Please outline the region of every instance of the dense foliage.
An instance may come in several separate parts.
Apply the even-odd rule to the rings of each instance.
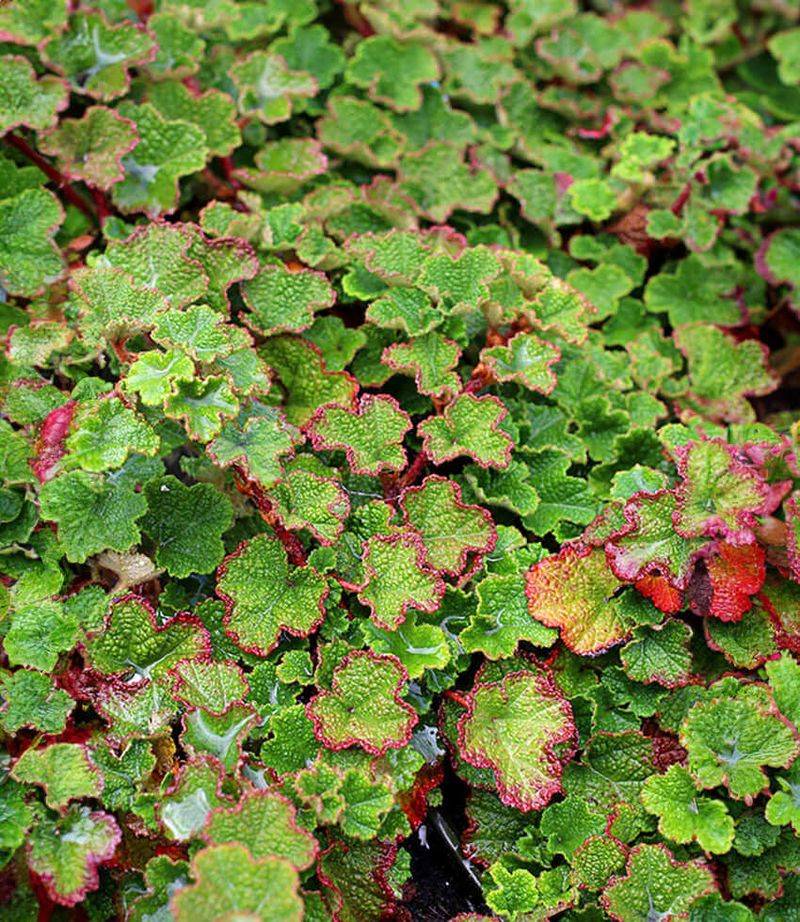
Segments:
[[[652,0],[637,7],[613,0],[379,0],[337,4],[311,0],[12,0],[0,6],[0,321],[6,349],[0,361],[0,918],[308,920],[459,919],[777,922],[800,914],[800,410],[800,8],[790,0]]]

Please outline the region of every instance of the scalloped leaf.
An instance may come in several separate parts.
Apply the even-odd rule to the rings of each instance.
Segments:
[[[581,655],[596,655],[619,643],[628,635],[628,629],[615,596],[621,584],[609,567],[602,549],[566,547],[557,555],[546,558],[533,566],[528,572],[526,589],[530,615],[542,624],[559,629],[563,641],[572,651]]]
[[[142,599],[132,595],[112,603],[102,632],[90,638],[86,644],[86,653],[91,667],[105,675],[126,676],[140,683],[146,680],[157,680],[167,677],[169,670],[183,660],[202,656],[208,653],[210,646],[209,634],[198,619],[185,614],[176,615],[160,624],[152,607]]]
[[[440,399],[451,399],[461,389],[461,380],[455,370],[462,351],[457,344],[435,332],[429,332],[406,343],[396,343],[384,349],[381,362],[396,372],[414,377],[419,392]]]
[[[308,431],[315,448],[327,450],[343,449],[353,473],[376,475],[381,472],[402,470],[406,463],[406,453],[402,445],[404,437],[411,427],[411,421],[395,399],[389,396],[368,394],[361,396],[355,409],[331,405],[321,407],[310,421]]]
[[[689,769],[704,789],[724,784],[734,798],[749,802],[768,785],[765,767],[787,767],[800,751],[796,733],[780,717],[769,694],[762,688],[752,685],[729,685],[724,679],[722,685],[712,686],[710,699],[696,703],[689,712],[681,728],[680,739],[688,754]]]
[[[99,885],[98,867],[112,858],[121,839],[121,833],[113,817],[104,812],[92,811],[86,807],[75,805],[62,816],[49,815],[38,822],[28,838],[28,859],[31,869],[40,877],[50,898],[58,904],[69,907],[75,906],[85,898],[86,894],[97,889]]]
[[[706,542],[701,538],[685,538],[676,532],[673,524],[677,506],[676,496],[670,490],[653,493],[635,495],[624,506],[626,524],[621,531],[616,532],[606,545],[608,562],[615,575],[621,580],[635,582],[649,575],[662,575],[677,589],[685,589],[691,576],[694,563]]]
[[[254,859],[243,845],[233,843],[204,848],[195,854],[191,868],[195,883],[177,890],[171,897],[170,910],[178,922],[190,922],[202,917],[214,918],[239,917],[268,922],[302,922],[304,913],[302,900],[299,894],[299,879],[296,871],[288,862],[277,858]]]
[[[22,191],[17,195],[0,201],[0,283],[9,294],[30,297],[37,295],[46,285],[56,281],[63,275],[65,264],[61,253],[53,239],[65,216],[62,207],[52,193],[43,189],[35,188]]]
[[[298,467],[286,472],[282,480],[272,488],[271,497],[275,503],[275,511],[285,527],[291,531],[306,529],[323,545],[333,544],[340,536],[350,512],[350,503],[347,492],[335,480]]]
[[[207,442],[220,434],[224,425],[223,420],[235,417],[239,410],[239,403],[226,379],[222,377],[210,376],[204,380],[193,379],[186,382],[178,382],[176,393],[166,399],[164,406],[165,415],[169,418],[182,421],[190,437],[202,442]]]
[[[493,549],[496,541],[496,534],[490,513],[478,506],[465,504],[462,499],[461,490],[457,483],[446,478],[432,475],[427,477],[421,486],[407,489],[399,500],[405,522],[421,536],[427,562],[431,567],[448,575],[458,575],[464,571],[472,553],[479,560]]]
[[[719,854],[729,851],[733,842],[734,824],[723,801],[712,798],[698,796],[698,789],[689,772],[680,765],[671,765],[663,775],[654,775],[647,779],[643,785],[641,797],[646,810],[659,817],[659,833],[680,845],[696,841],[704,851]]]
[[[67,0],[31,0],[23,5],[9,4],[0,8],[0,40],[28,46],[36,46],[51,33],[56,32],[66,24],[68,12]]]
[[[119,114],[134,122],[140,140],[135,149],[123,157],[124,178],[112,187],[112,200],[123,213],[142,212],[152,218],[173,212],[178,205],[179,179],[203,169],[207,158],[204,133],[198,128],[187,121],[166,119],[149,103],[138,105],[125,100],[119,107]]]
[[[317,92],[316,80],[308,73],[290,70],[285,61],[280,55],[263,51],[254,51],[245,58],[233,65],[230,71],[231,78],[238,91],[238,101],[240,112],[244,115],[254,116],[269,126],[284,121],[291,117],[294,101],[311,97]]]
[[[714,889],[714,880],[710,870],[700,862],[688,863],[677,862],[665,847],[658,845],[640,845],[630,851],[625,875],[614,879],[603,891],[601,902],[609,917],[620,922],[635,922],[656,915],[660,918],[687,918],[690,906],[700,897]]]
[[[298,871],[309,868],[317,858],[318,846],[313,836],[297,825],[295,806],[287,798],[275,791],[255,791],[241,798],[234,808],[218,808],[210,814],[204,830],[204,836],[211,845],[231,843],[244,845],[252,856],[258,860],[269,857],[283,859]]]
[[[506,345],[483,349],[480,356],[481,362],[488,368],[495,379],[502,382],[513,381],[534,392],[549,394],[556,385],[556,376],[552,368],[561,358],[560,350],[552,344],[544,341],[533,333],[518,333],[510,339]]]
[[[88,184],[102,190],[107,190],[124,177],[122,158],[133,150],[138,141],[138,133],[133,122],[104,106],[89,107],[80,119],[62,119],[57,128],[41,136],[39,146],[43,153],[56,158],[59,170],[70,179],[84,181]]]
[[[267,336],[283,332],[299,332],[312,325],[315,312],[331,307],[335,301],[335,293],[323,273],[305,269],[294,271],[282,265],[265,265],[257,275],[242,286],[242,294],[250,313],[245,315],[249,325],[255,330]]]
[[[426,566],[424,546],[416,534],[402,533],[390,536],[376,535],[364,542],[362,560],[364,571],[364,581],[358,591],[358,599],[369,608],[371,618],[376,625],[387,630],[392,630],[402,623],[409,608],[432,612],[436,610],[444,592],[444,585],[440,577]]]
[[[722,537],[733,543],[751,543],[753,539],[752,529],[756,514],[762,511],[767,499],[767,489],[762,479],[753,469],[737,460],[735,449],[718,440],[691,442],[677,450],[677,465],[682,481],[677,490],[678,506],[673,520],[678,533],[688,538],[705,535]]]
[[[131,365],[122,381],[124,391],[136,393],[142,404],[149,407],[161,405],[166,399],[176,394],[178,383],[192,380],[195,374],[195,366],[191,359],[177,349],[170,349],[164,352],[153,350],[140,353]]]
[[[438,465],[462,456],[469,457],[482,467],[505,468],[509,464],[512,447],[512,442],[509,436],[499,428],[508,412],[499,399],[491,395],[476,397],[471,394],[463,393],[446,406],[442,415],[429,417],[418,424],[418,431],[423,439],[423,449]]]
[[[347,66],[346,77],[349,82],[365,90],[373,101],[386,105],[399,112],[419,109],[422,102],[421,85],[437,80],[439,76],[439,67],[436,58],[430,49],[420,42],[401,42],[388,35],[379,35],[370,37],[359,43]]]
[[[250,418],[241,429],[233,423],[226,424],[218,436],[208,445],[208,453],[215,463],[225,468],[239,464],[247,475],[265,489],[272,489],[283,476],[282,458],[291,456],[295,442],[295,431],[287,424],[280,411],[272,411],[263,415]]]
[[[368,651],[354,651],[346,656],[333,671],[331,690],[320,692],[312,697],[306,708],[309,718],[313,721],[315,737],[328,748],[336,750],[356,745],[374,755],[381,755],[388,751],[405,746],[418,719],[414,710],[399,697],[408,679],[405,669],[394,656],[374,654]]]
[[[0,133],[4,134],[18,127],[27,127],[39,130],[51,127],[56,124],[58,113],[67,107],[69,100],[68,89],[62,80],[50,75],[38,79],[35,70],[28,60],[21,56],[2,56],[0,60],[0,81],[5,89],[0,104]]]
[[[140,522],[142,531],[155,544],[155,562],[173,576],[183,578],[193,573],[210,573],[219,565],[224,555],[224,547],[221,536],[233,523],[233,510],[230,501],[210,484],[199,483],[187,486],[170,475],[149,482],[144,489],[149,509]]]
[[[146,499],[128,482],[82,471],[73,471],[61,475],[43,484],[39,496],[41,515],[44,520],[55,522],[59,541],[69,562],[81,563],[91,556],[105,550],[126,551],[140,539],[140,531],[136,523],[147,510]]]
[[[72,16],[65,31],[55,35],[41,46],[43,60],[68,79],[74,91],[104,101],[112,100],[126,93],[130,82],[129,68],[150,61],[157,51],[152,36],[141,26],[128,21],[111,24],[101,12],[86,11]]]
[[[458,722],[460,753],[467,762],[477,767],[492,769],[501,802],[524,811],[539,810],[561,791],[561,774],[563,764],[575,742],[575,729],[570,706],[547,675],[524,672],[510,672],[499,681],[475,684],[466,699],[467,709]]]
[[[74,701],[67,692],[60,688],[54,687],[48,675],[31,669],[19,669],[14,672],[0,676],[0,686],[4,703],[0,715],[0,723],[7,732],[13,734],[23,727],[34,729],[50,734],[57,734],[63,731],[68,717],[75,705]]]
[[[96,473],[120,468],[131,454],[153,456],[158,452],[160,441],[157,434],[143,418],[117,398],[113,397],[78,407],[72,418],[70,434],[66,438],[65,445],[67,452],[62,462],[65,469],[77,468]]]
[[[324,617],[324,604],[328,591],[327,580],[311,567],[290,567],[285,549],[277,539],[260,535],[243,544],[223,562],[218,574],[217,593],[226,604],[225,633],[244,650],[264,656],[277,645],[282,629],[297,637],[306,637],[315,630]]]
[[[459,636],[466,652],[482,652],[490,659],[495,660],[513,656],[520,642],[524,639],[535,646],[550,647],[559,636],[556,631],[531,618],[528,608],[525,580],[521,575],[492,573],[475,586],[479,604],[467,627]]]
[[[84,747],[71,743],[54,743],[41,749],[28,748],[14,764],[11,774],[18,782],[42,786],[45,792],[45,801],[52,809],[64,808],[71,800],[92,797],[102,789],[103,779]]]

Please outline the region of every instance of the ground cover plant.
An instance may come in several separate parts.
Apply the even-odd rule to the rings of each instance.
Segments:
[[[0,919],[47,919],[462,920],[792,920],[800,915],[800,10],[788,0],[655,0],[635,6],[610,0],[380,0],[339,4],[310,0],[13,0],[0,5],[0,543]]]

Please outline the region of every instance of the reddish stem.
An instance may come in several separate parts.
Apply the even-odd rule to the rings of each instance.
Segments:
[[[5,135],[4,140],[10,145],[18,150],[41,170],[48,178],[57,185],[64,198],[87,216],[95,220],[96,216],[90,206],[83,197],[78,194],[65,177],[23,139],[10,132]]]
[[[110,205],[106,196],[101,190],[90,187],[90,192],[95,205],[98,220],[101,226],[103,225],[108,218],[112,216],[113,210]]]
[[[234,167],[232,158],[229,156],[224,157],[220,157],[219,160],[225,178],[234,190],[240,190],[242,185],[234,174]]]
[[[348,24],[358,32],[363,37],[367,38],[375,35],[375,31],[367,20],[363,16],[353,4],[339,0],[343,8],[344,17]]]
[[[250,479],[239,465],[234,465],[233,469],[237,490],[241,493],[250,497],[255,504],[262,518],[273,530],[283,545],[289,560],[294,566],[305,566],[307,562],[307,556],[301,541],[281,523],[274,509],[274,505],[260,486]]]

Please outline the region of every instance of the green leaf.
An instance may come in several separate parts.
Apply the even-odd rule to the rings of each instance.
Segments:
[[[344,523],[350,512],[350,503],[346,491],[334,480],[298,467],[287,471],[282,481],[272,488],[272,497],[275,502],[275,511],[285,527],[291,530],[307,529],[321,544],[330,545],[338,539],[344,529]]]
[[[208,453],[215,462],[222,467],[240,465],[250,478],[256,480],[263,489],[272,489],[283,476],[282,459],[292,453],[295,439],[294,430],[288,426],[279,411],[273,411],[265,415],[250,418],[241,429],[231,423],[225,425],[219,435],[208,445]]]
[[[75,271],[70,278],[71,304],[80,319],[80,332],[84,340],[96,342],[98,338],[110,340],[152,327],[158,314],[169,309],[169,303],[160,293],[136,284],[131,276],[121,270],[113,268],[94,268]]]
[[[477,584],[478,606],[467,627],[459,636],[466,652],[482,652],[490,659],[495,660],[513,656],[520,642],[524,640],[540,647],[551,647],[557,637],[557,632],[533,619],[529,613],[524,577],[514,574],[491,574]]]
[[[122,675],[130,678],[158,680],[166,677],[170,669],[182,660],[205,655],[209,648],[209,636],[199,621],[187,615],[177,615],[160,625],[153,609],[142,600],[131,596],[112,603],[103,631],[90,638],[86,645],[87,660],[95,670],[106,675]]]
[[[539,810],[561,789],[562,760],[566,757],[574,740],[575,730],[570,705],[560,694],[549,677],[528,672],[512,672],[499,681],[475,684],[467,697],[467,709],[458,722],[460,755],[473,766],[492,769],[501,802],[524,811]]]
[[[113,397],[81,406],[73,417],[71,431],[66,440],[67,455],[64,460],[65,469],[76,468],[96,473],[120,468],[132,453],[154,456],[160,447],[160,441],[156,433],[144,419],[117,398]]]
[[[190,868],[196,883],[178,890],[171,897],[170,910],[177,922],[190,922],[199,918],[246,918],[263,922],[302,922],[304,913],[302,900],[299,894],[299,879],[296,871],[287,861],[277,858],[254,859],[243,845],[234,842],[203,849],[196,853]]]
[[[139,105],[126,101],[119,106],[119,114],[133,121],[140,138],[135,149],[123,157],[124,179],[112,187],[112,199],[123,213],[143,212],[152,218],[174,211],[178,203],[179,179],[202,169],[206,161],[205,135],[195,126],[186,121],[165,119],[149,102]]]
[[[403,493],[400,502],[405,522],[421,536],[427,562],[431,567],[448,575],[458,575],[465,569],[472,553],[479,559],[493,549],[497,538],[490,514],[478,506],[464,504],[458,484],[445,478],[433,475],[426,478],[421,486],[408,489]]]
[[[324,360],[314,345],[301,339],[282,336],[270,339],[260,352],[264,359],[275,371],[286,393],[283,408],[289,422],[300,425],[308,421],[317,408],[327,403],[333,403],[345,406],[352,402],[357,388],[356,381],[345,372],[334,372],[327,370]]]
[[[763,395],[775,390],[778,382],[768,367],[765,347],[753,339],[737,342],[720,330],[704,324],[695,324],[678,329],[674,335],[676,343],[687,358],[690,388],[693,394],[701,400],[720,405],[723,413],[730,407],[733,413],[741,413],[740,405],[748,406],[745,397]]]
[[[149,509],[141,521],[142,530],[155,544],[155,560],[158,566],[165,568],[172,576],[182,578],[194,573],[211,573],[224,557],[224,547],[221,536],[233,523],[233,512],[231,502],[212,485],[200,483],[188,487],[171,475],[147,483],[145,491]]]
[[[292,271],[282,266],[266,265],[255,278],[248,281],[242,287],[243,297],[251,313],[247,317],[249,323],[257,331],[267,335],[283,332],[300,332],[313,324],[315,311],[331,307],[335,300],[335,293],[322,273],[309,270]]]
[[[135,522],[145,513],[147,506],[145,498],[128,482],[82,471],[73,471],[61,475],[42,485],[39,498],[42,519],[57,523],[57,535],[69,562],[83,563],[88,557],[107,549],[125,551],[138,542],[141,533]]]
[[[466,165],[462,157],[455,156],[452,148],[448,145],[432,142],[419,152],[412,152],[403,157],[399,166],[400,188],[414,203],[417,211],[423,216],[434,222],[445,222],[455,209],[485,214],[490,212],[497,197],[496,183],[488,171]]]
[[[134,123],[110,109],[102,106],[89,107],[80,119],[62,119],[57,128],[40,137],[39,146],[43,153],[55,157],[60,171],[70,179],[83,181],[99,189],[107,190],[124,177],[122,158],[134,148],[139,140]]]
[[[558,362],[561,356],[557,347],[530,333],[519,333],[512,337],[506,345],[487,348],[481,351],[481,361],[488,367],[493,377],[502,382],[513,381],[534,392],[549,394],[555,385],[557,379],[551,367]]]
[[[307,714],[314,724],[315,737],[328,748],[336,750],[356,745],[375,755],[382,755],[390,749],[400,748],[406,744],[417,721],[415,711],[401,700],[400,693],[407,681],[407,673],[395,657],[375,654],[368,651],[354,651],[346,656],[334,670],[331,690],[318,692],[307,705]]]
[[[504,405],[494,396],[475,397],[471,394],[462,394],[445,407],[442,416],[428,417],[419,424],[418,431],[423,439],[423,449],[438,465],[462,456],[469,457],[482,467],[503,468],[508,466],[512,447],[511,439],[499,427],[507,414]]]
[[[242,798],[236,806],[231,808],[219,808],[212,812],[204,830],[205,837],[213,845],[235,843],[244,845],[252,856],[258,859],[270,857],[283,859],[297,870],[307,869],[315,860],[318,849],[313,837],[297,825],[295,808],[289,800],[275,791],[258,791]]]
[[[659,833],[681,845],[695,840],[704,851],[719,854],[729,851],[733,842],[734,824],[723,801],[706,797],[698,796],[696,785],[689,772],[680,765],[671,765],[664,774],[652,776],[644,782],[641,795],[644,806],[651,813],[659,817]]]
[[[46,804],[53,809],[65,807],[71,800],[95,796],[102,787],[102,777],[96,767],[90,760],[84,747],[71,743],[54,743],[42,749],[31,748],[26,750],[13,766],[12,775],[19,782],[38,785],[44,788]]]
[[[158,406],[168,398],[176,394],[178,383],[192,380],[195,373],[194,365],[190,358],[175,348],[163,352],[153,350],[140,353],[130,367],[122,382],[123,389],[136,393],[144,406]]]
[[[73,648],[79,636],[79,624],[75,613],[58,601],[40,600],[19,606],[12,616],[10,628],[4,638],[3,645],[11,664],[29,666],[45,671],[51,671],[55,666],[60,654]]]
[[[80,12],[72,16],[66,30],[54,36],[42,46],[42,56],[45,62],[68,78],[74,91],[105,101],[114,99],[125,94],[129,88],[130,76],[127,68],[144,63],[152,58],[156,50],[150,33],[128,21],[110,24],[103,14],[98,12]]]
[[[660,918],[679,917],[686,912],[694,901],[714,889],[714,882],[710,871],[700,863],[682,863],[675,861],[667,849],[659,845],[639,845],[630,852],[625,876],[614,880],[603,892],[601,902],[610,917],[621,922],[644,922],[655,915]]]
[[[444,586],[440,577],[426,567],[424,547],[417,535],[402,533],[390,536],[376,535],[365,542],[362,557],[364,572],[364,581],[358,591],[358,599],[369,608],[371,618],[377,626],[391,631],[402,623],[409,608],[432,612],[436,610],[444,591]]]
[[[43,673],[28,669],[21,669],[0,678],[0,685],[5,704],[0,714],[0,722],[8,733],[16,733],[20,728],[25,727],[51,734],[58,734],[64,730],[67,718],[76,704],[67,692],[60,688],[53,687],[50,677]]]
[[[294,100],[313,97],[317,91],[316,81],[307,73],[290,70],[283,58],[276,54],[262,51],[254,51],[245,58],[233,65],[230,72],[231,78],[238,91],[240,112],[244,115],[252,115],[269,126],[290,119]]]
[[[602,222],[609,218],[617,208],[618,194],[610,183],[602,179],[579,179],[571,185],[568,193],[571,206],[574,210],[596,222]]]
[[[647,684],[655,682],[668,688],[679,686],[690,680],[692,661],[689,645],[692,635],[691,629],[685,624],[677,620],[668,620],[663,625],[651,626],[646,625],[634,630],[633,640],[620,650],[620,657],[629,679]]]
[[[161,79],[167,76],[178,77],[186,77],[197,70],[206,45],[201,38],[183,24],[178,17],[170,13],[157,13],[148,18],[147,27],[154,34],[158,50],[154,59],[146,65],[148,71],[154,78]]]
[[[152,85],[147,90],[147,100],[169,122],[181,121],[192,124],[200,131],[209,155],[224,157],[230,155],[241,143],[241,136],[236,119],[237,111],[235,102],[228,94],[213,88],[201,93],[195,93],[182,83],[169,81]]]
[[[165,415],[172,419],[181,420],[191,438],[204,442],[210,441],[222,431],[224,419],[235,417],[239,409],[239,404],[227,380],[222,377],[210,376],[204,380],[194,379],[190,381],[178,383],[177,393],[167,398],[164,405]]]
[[[226,712],[232,704],[241,703],[249,690],[247,682],[240,668],[232,662],[208,661],[196,659],[188,659],[179,661],[172,671],[174,696],[191,707],[200,708],[218,717]]]
[[[735,450],[718,439],[698,442],[691,442],[678,452],[678,468],[683,481],[678,490],[678,505],[673,522],[678,533],[688,538],[704,535],[725,537],[729,540],[746,541],[750,536],[756,513],[760,512],[766,500],[766,486],[755,471],[737,460]]]
[[[415,42],[401,42],[388,35],[372,36],[357,44],[354,56],[350,59],[345,75],[349,82],[367,91],[373,101],[389,106],[396,111],[417,110],[423,101],[419,85],[438,80],[439,68],[435,56],[424,44]]]
[[[65,266],[62,256],[53,238],[64,219],[64,212],[55,196],[47,190],[37,188],[24,190],[17,195],[0,201],[0,283],[10,294],[31,297],[39,293],[44,286],[57,280],[62,276]]]
[[[264,535],[259,535],[244,544],[223,563],[218,576],[217,593],[226,603],[225,632],[244,650],[264,656],[276,646],[282,629],[299,638],[307,636],[315,630],[324,617],[324,603],[328,592],[327,581],[311,567],[289,567],[286,551],[278,540]]]
[[[443,399],[451,399],[461,389],[461,380],[455,370],[462,351],[457,344],[435,332],[429,332],[406,343],[395,343],[384,350],[381,361],[395,372],[414,377],[418,391],[423,394]]]
[[[13,42],[23,45],[36,46],[51,33],[56,32],[67,23],[67,4],[50,0],[32,0],[23,6],[17,4],[0,7],[0,33],[4,42]]]
[[[376,396],[367,394],[361,397],[356,408],[352,410],[334,405],[324,406],[317,411],[309,425],[309,434],[315,448],[329,450],[339,449],[345,451],[351,470],[355,473],[376,475],[383,471],[401,471],[406,465],[406,454],[402,445],[404,437],[411,427],[410,419],[394,398],[382,395]]]
[[[112,858],[121,839],[121,833],[113,817],[103,812],[93,812],[87,807],[74,805],[59,817],[51,814],[39,821],[30,834],[28,857],[30,867],[41,879],[50,898],[64,906],[74,906],[84,900],[87,893],[97,889],[99,885],[98,867]]]
[[[50,75],[37,79],[36,73],[27,59],[21,56],[2,56],[0,60],[0,81],[5,89],[0,104],[0,133],[4,134],[13,129],[22,126],[41,130],[56,125],[57,114],[68,106],[68,94],[66,85],[59,79]]]
[[[787,767],[800,750],[794,734],[776,712],[770,695],[758,686],[739,685],[732,687],[723,680],[723,685],[711,688],[712,698],[696,703],[689,712],[681,728],[681,743],[688,752],[690,770],[703,787],[708,788],[724,784],[734,798],[749,801],[760,793],[768,784],[765,767]]]

